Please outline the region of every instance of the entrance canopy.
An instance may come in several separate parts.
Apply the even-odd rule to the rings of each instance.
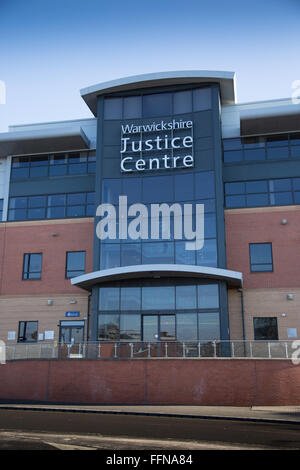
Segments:
[[[95,285],[107,282],[132,279],[151,278],[155,279],[165,277],[184,277],[213,279],[226,281],[230,286],[242,287],[242,273],[225,269],[201,266],[166,264],[152,264],[150,265],[142,265],[121,267],[97,271],[79,276],[71,279],[71,284],[84,289],[89,290]]]

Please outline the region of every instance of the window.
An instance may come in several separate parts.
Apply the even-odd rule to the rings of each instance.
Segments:
[[[272,243],[256,243],[254,244],[249,244],[250,254],[250,268],[251,272],[268,272],[273,271],[272,248]]]
[[[96,163],[96,158],[95,151],[86,151],[82,152],[76,152],[38,155],[26,157],[14,157],[12,160],[11,179],[14,180],[32,178],[45,178],[68,175],[72,175],[95,174],[96,170],[95,161]]]
[[[22,279],[25,280],[37,280],[41,279],[42,265],[42,254],[40,253],[33,253],[31,254],[24,254],[23,269],[23,275]]]
[[[95,214],[95,192],[84,193],[55,194],[51,195],[44,195],[20,197],[11,197],[9,201],[8,221],[20,220],[49,219],[71,217],[93,217]]]
[[[2,221],[3,217],[3,204],[4,200],[2,199],[0,199],[0,222]]]
[[[299,196],[299,178],[286,178],[284,179],[264,180],[241,182],[235,182],[225,183],[225,193],[226,207],[229,208],[250,207],[290,205],[295,204],[299,204],[300,199]]]
[[[277,318],[275,317],[264,317],[260,318],[255,318],[253,319],[254,323],[254,336],[255,340],[278,340],[278,333]]]
[[[18,342],[37,342],[38,336],[38,321],[20,321],[19,323],[18,336]]]
[[[165,116],[204,111],[211,109],[212,104],[210,87],[204,87],[202,88],[185,90],[172,93],[168,92],[161,93],[143,94],[136,96],[108,98],[104,99],[104,120],[111,120],[131,119],[145,117]]]
[[[66,259],[66,278],[70,278],[78,276],[85,273],[85,260],[86,252],[84,251],[80,251],[76,252],[67,252]]]
[[[225,139],[223,140],[224,158],[224,163],[245,162],[249,161],[278,160],[296,158],[300,157],[300,137],[299,133],[290,133],[292,134],[279,135],[246,137]]]

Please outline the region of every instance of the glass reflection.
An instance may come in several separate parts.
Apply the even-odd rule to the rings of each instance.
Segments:
[[[120,340],[126,341],[130,341],[131,340],[135,341],[141,340],[141,315],[136,314],[132,314],[128,315],[124,314],[120,316]]]
[[[177,339],[180,341],[190,341],[197,340],[197,314],[190,314],[186,313],[180,314],[180,313],[176,315],[177,327]]]
[[[98,317],[98,340],[105,340],[118,341],[119,339],[119,315],[115,314],[100,314]]]
[[[199,340],[205,340],[210,341],[214,339],[220,339],[220,332],[219,313],[198,313]]]
[[[142,310],[153,310],[164,309],[169,310],[175,308],[175,286],[151,286],[147,287],[142,287]]]

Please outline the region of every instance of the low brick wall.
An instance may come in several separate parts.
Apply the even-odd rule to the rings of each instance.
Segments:
[[[12,361],[0,366],[0,400],[64,403],[109,404],[148,404],[250,406],[259,406],[300,405],[300,367],[293,365],[290,360],[276,360],[188,359],[177,360],[171,359],[153,360],[38,360]]]

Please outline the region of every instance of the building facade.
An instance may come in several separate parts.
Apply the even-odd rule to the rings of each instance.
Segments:
[[[9,132],[0,134],[0,246],[1,260],[0,283],[0,339],[8,343],[25,342],[81,342],[85,341],[152,342],[168,341],[209,343],[215,340],[283,340],[300,338],[300,275],[300,105],[289,99],[240,104],[236,102],[234,72],[189,71],[143,75],[100,84],[82,90],[81,95],[95,117],[90,119],[9,127]]]

